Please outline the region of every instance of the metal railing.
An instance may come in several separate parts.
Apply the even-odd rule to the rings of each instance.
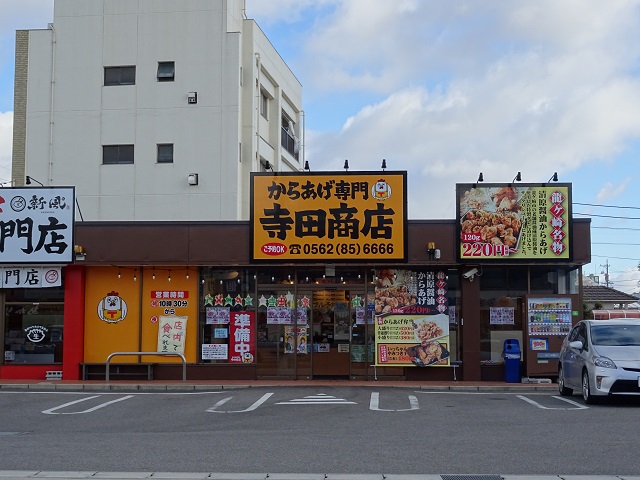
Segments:
[[[112,352],[107,358],[106,363],[106,367],[105,380],[107,384],[109,381],[109,368],[112,357],[117,356],[129,355],[146,356],[153,356],[157,355],[162,356],[177,356],[181,358],[182,362],[182,380],[184,384],[186,381],[186,359],[182,353],[164,352]]]

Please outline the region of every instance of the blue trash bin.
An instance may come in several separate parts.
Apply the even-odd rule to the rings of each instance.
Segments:
[[[504,341],[503,356],[505,364],[505,381],[508,383],[518,383],[521,381],[520,372],[521,352],[518,339],[507,339]]]

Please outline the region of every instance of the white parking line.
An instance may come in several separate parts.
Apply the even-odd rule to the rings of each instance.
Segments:
[[[526,397],[521,395],[517,395],[517,397],[532,405],[533,405],[541,409],[554,410],[573,410],[588,409],[589,407],[585,405],[581,404],[569,399],[558,396],[552,396],[552,397],[563,401],[575,406],[575,408],[563,407],[548,407],[544,406],[537,402]]]
[[[274,393],[268,393],[264,395],[257,401],[249,407],[247,409],[235,411],[220,411],[216,409],[234,397],[229,397],[222,399],[213,406],[206,410],[206,412],[213,413],[241,413],[248,412],[252,411],[256,409],[270,398]]]
[[[406,409],[399,409],[395,410],[391,409],[383,409],[379,408],[379,392],[372,392],[370,402],[370,410],[382,411],[399,412],[404,411],[419,410],[419,404],[417,399],[418,398],[412,395],[409,395],[410,408]]]
[[[133,397],[132,395],[128,395],[124,397],[100,404],[96,406],[86,410],[74,412],[57,412],[55,411],[69,406],[96,398],[100,398],[100,395],[95,395],[64,404],[53,408],[42,411],[43,414],[58,414],[67,415],[89,413],[114,403],[126,400]]]

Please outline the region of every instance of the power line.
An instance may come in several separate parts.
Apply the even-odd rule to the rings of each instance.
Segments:
[[[574,206],[575,205],[590,206],[606,208],[614,208],[627,209],[631,209],[640,210],[640,207],[628,206],[622,206],[608,205],[598,204],[584,203],[572,202]]]
[[[591,217],[613,218],[617,219],[636,220],[640,220],[640,217],[636,217],[616,216],[604,215],[592,214],[573,212],[574,215],[581,215]]]
[[[640,228],[622,227],[607,227],[595,226],[590,227],[593,229],[597,229],[616,230],[623,230],[640,231]]]

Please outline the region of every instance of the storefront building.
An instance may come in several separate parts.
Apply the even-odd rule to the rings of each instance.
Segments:
[[[0,379],[44,379],[48,370],[61,371],[64,379],[104,378],[106,357],[117,352],[179,352],[187,361],[187,379],[319,379],[323,378],[437,380],[504,380],[503,341],[516,339],[522,348],[522,376],[554,377],[560,339],[582,316],[581,266],[590,262],[590,221],[570,217],[570,185],[523,185],[514,198],[488,195],[512,186],[487,186],[484,197],[474,185],[458,185],[458,218],[451,220],[406,220],[406,173],[400,172],[346,174],[286,175],[256,174],[253,179],[255,213],[249,222],[75,222],[73,255],[67,262],[27,263],[19,257],[3,263],[2,316],[0,320],[3,350]],[[113,358],[114,378],[176,380],[182,376],[181,358],[135,354]],[[25,288],[9,284],[10,270],[52,269],[60,272],[60,281],[51,287]],[[293,187],[310,179],[315,187],[316,203],[297,204],[300,190]],[[318,185],[334,184],[335,204],[318,202]],[[486,212],[499,215],[508,225],[482,230]],[[562,244],[551,257],[541,251],[548,240]],[[469,247],[468,242],[507,246],[497,254],[495,247]],[[560,233],[542,233],[542,224],[555,224]],[[335,195],[342,180],[352,189],[348,194]],[[516,208],[501,202],[506,198],[520,205]],[[498,201],[503,209],[483,204]]]

